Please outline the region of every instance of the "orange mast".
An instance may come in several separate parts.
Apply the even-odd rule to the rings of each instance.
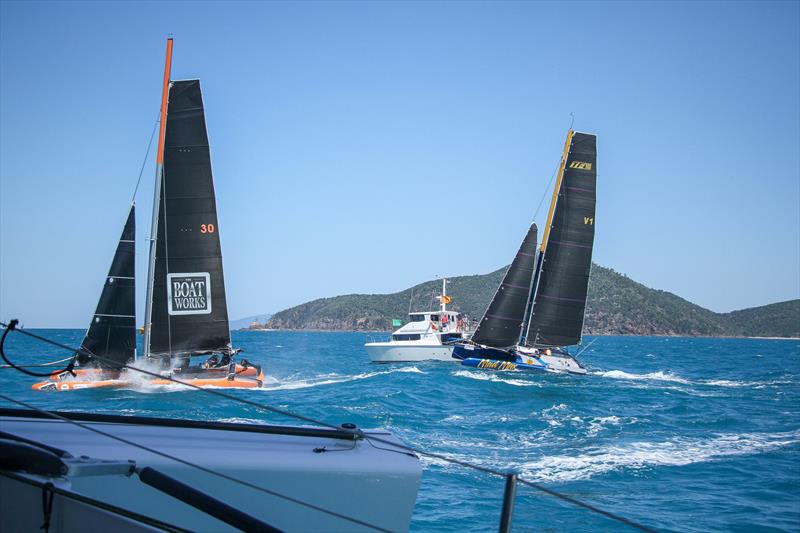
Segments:
[[[165,68],[161,104],[160,125],[157,158],[157,164],[162,166],[163,160],[163,147],[165,131],[168,94],[171,69],[171,62],[173,42],[173,38],[168,38],[167,43]]]
[[[156,250],[156,241],[158,229],[158,219],[163,176],[163,160],[167,110],[170,79],[173,38],[168,38],[167,42],[166,57],[160,113],[159,137],[157,150],[156,173],[150,240],[150,251],[147,288],[145,304],[144,339],[144,357],[148,357],[150,353],[150,333],[152,317],[152,302],[153,298]]]

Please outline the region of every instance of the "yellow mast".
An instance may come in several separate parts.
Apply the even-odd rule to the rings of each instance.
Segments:
[[[544,233],[540,249],[540,253],[544,253],[548,240],[554,211],[563,176],[567,157],[573,134],[573,130],[570,128],[568,132],[560,164],[556,183],[554,189]]]

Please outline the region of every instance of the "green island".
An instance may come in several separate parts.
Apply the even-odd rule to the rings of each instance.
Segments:
[[[724,313],[717,313],[690,302],[670,292],[649,288],[612,269],[594,264],[592,268],[584,333],[588,335],[645,335],[735,337],[800,337],[800,299]],[[388,331],[394,329],[392,319],[400,319],[405,323],[409,309],[417,311],[435,308],[434,296],[441,292],[441,280],[431,280],[392,294],[351,294],[313,300],[281,311],[273,315],[263,327],[274,329],[342,331]],[[481,317],[508,267],[504,267],[487,274],[448,278],[448,294],[454,299],[450,307],[477,321]]]

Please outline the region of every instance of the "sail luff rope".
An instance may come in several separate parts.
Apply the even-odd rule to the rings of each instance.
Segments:
[[[0,399],[28,408],[46,416],[66,422],[142,450],[177,462],[204,472],[241,485],[326,514],[382,532],[392,533],[390,530],[315,505],[248,482],[191,462],[172,455],[101,430],[32,405],[22,401],[13,399],[0,393]]]
[[[430,452],[375,436],[367,436],[360,429],[349,430],[301,415],[246,399],[233,396],[214,389],[207,389],[190,383],[135,367],[126,364],[122,367],[161,379],[165,379],[191,388],[258,408],[267,411],[332,429],[348,431],[352,431],[354,438],[363,438],[368,441],[374,441],[389,445],[402,450],[437,459],[499,477],[505,477],[508,473],[467,462],[434,452]],[[626,518],[603,510],[569,496],[545,487],[541,484],[518,477],[518,481],[522,483],[563,501],[576,505],[639,530],[651,533],[655,533],[655,530]],[[20,329],[13,330],[52,345],[68,350],[73,350],[73,348],[63,344]],[[5,323],[0,322],[0,326],[8,328]],[[86,350],[78,349],[75,354]],[[101,361],[105,358],[94,356]],[[9,399],[0,394],[0,398]],[[0,343],[0,354],[3,348]]]

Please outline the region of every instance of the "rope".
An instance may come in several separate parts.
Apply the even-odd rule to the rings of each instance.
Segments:
[[[48,377],[53,373],[51,372],[44,373],[29,371],[22,367],[16,365],[7,358],[4,352],[3,347],[8,333],[15,330],[19,320],[14,319],[7,324],[0,322],[0,326],[4,326],[5,330],[0,338],[0,357],[7,363],[9,367],[31,376],[34,377]],[[68,365],[58,373],[65,372],[69,372],[74,376],[73,369],[78,356],[78,351],[75,351]],[[72,350],[72,348],[68,346],[60,346],[67,350]]]
[[[36,364],[22,365],[18,365],[12,366],[7,364],[5,365],[0,365],[0,369],[32,368],[54,366],[72,359],[72,356],[66,358],[55,361],[53,361],[46,363]]]
[[[160,111],[159,111],[151,133],[150,139],[148,143],[146,151],[140,171],[136,184],[132,197],[132,202],[134,201],[140,185],[142,177],[150,151],[155,133],[160,121]]]
[[[534,222],[535,221],[540,211],[544,201],[547,195],[547,193],[557,173],[558,169],[560,165],[561,158],[559,158],[558,162],[549,180],[547,185],[543,191],[540,201],[536,209],[533,218]]]
[[[341,427],[333,425],[285,410],[234,396],[212,389],[206,389],[193,384],[128,365],[122,365],[128,369],[143,373],[161,379],[166,379],[201,391],[248,405],[259,409],[333,429],[342,430]],[[474,464],[439,453],[427,451],[372,435],[366,435],[359,429],[352,430],[355,439],[363,439],[377,442],[416,454],[437,459],[499,477],[505,477],[507,473],[495,469]],[[655,530],[626,518],[596,507],[590,504],[548,488],[536,482],[517,477],[518,482],[561,500],[622,523],[632,528],[651,533],[655,533]],[[43,410],[29,406],[23,402],[11,399],[1,394],[0,398],[28,407],[52,417],[58,418],[83,427],[84,425]],[[20,333],[64,349],[73,349],[65,345],[23,330],[15,329]],[[217,473],[175,457],[175,460],[228,479],[225,474]],[[6,335],[9,330],[7,325],[0,321],[0,326],[7,327],[6,331],[0,340],[0,354],[3,354],[3,347]],[[112,435],[106,435],[111,438],[120,440],[134,446],[142,447]],[[238,482],[251,487],[249,483],[230,478],[233,482]],[[106,434],[96,429],[87,427],[91,431],[102,434]],[[166,457],[172,457],[161,452],[152,452]],[[252,485],[257,490],[267,491],[268,490]],[[93,356],[103,362],[103,357]],[[84,351],[80,349],[75,353]]]

